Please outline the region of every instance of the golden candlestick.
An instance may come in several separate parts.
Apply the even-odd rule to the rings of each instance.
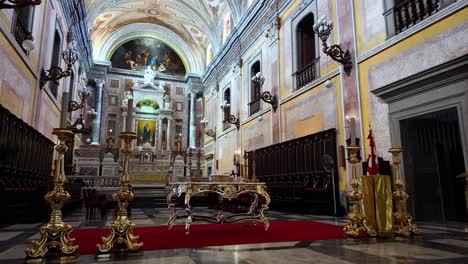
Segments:
[[[376,236],[377,234],[375,230],[372,226],[368,224],[366,219],[362,212],[361,203],[364,195],[362,191],[361,192],[360,182],[357,175],[357,165],[359,162],[358,157],[358,153],[360,150],[360,146],[352,145],[347,148],[350,154],[349,161],[352,166],[352,176],[351,185],[353,190],[348,193],[347,196],[352,202],[352,210],[348,215],[349,223],[343,229],[343,230],[347,236],[352,238],[361,237],[365,235]]]
[[[191,182],[192,178],[192,157],[193,155],[192,150],[190,147],[189,150],[187,154],[185,155],[187,155],[188,165],[187,178],[188,182]]]
[[[246,152],[244,152],[244,157],[243,155],[244,161],[244,165],[242,165],[243,167],[243,172],[244,172],[242,176],[242,182],[248,182],[248,157]]]
[[[113,194],[113,198],[118,202],[118,212],[117,217],[112,224],[109,225],[110,233],[108,237],[102,237],[102,243],[97,245],[97,251],[98,257],[110,257],[111,249],[114,247],[127,255],[142,255],[143,253],[142,249],[143,243],[138,242],[139,237],[134,235],[133,232],[135,225],[128,216],[127,209],[128,204],[134,199],[134,194],[130,188],[129,161],[132,151],[133,140],[137,138],[136,134],[132,132],[122,132],[119,137],[123,140],[124,146],[122,150],[124,160],[123,161],[123,170],[120,181],[121,189]]]
[[[399,155],[402,151],[401,148],[390,148],[389,151],[392,155],[393,161],[395,168],[395,174],[394,187],[393,198],[395,202],[396,207],[396,211],[394,214],[394,234],[400,236],[407,236],[412,234],[416,235],[420,235],[421,233],[417,226],[413,223],[412,218],[406,211],[405,206],[406,200],[410,197],[406,192],[402,190],[403,185],[400,173],[400,162]]]
[[[202,154],[201,151],[198,151],[197,156],[197,172],[196,181],[199,182],[200,182],[202,177],[201,162],[201,158]]]
[[[48,259],[58,259],[60,263],[74,262],[79,260],[78,250],[79,246],[74,244],[75,239],[70,238],[69,235],[72,231],[72,226],[63,222],[61,209],[65,203],[71,196],[63,187],[66,181],[64,169],[64,156],[68,148],[65,142],[73,137],[73,133],[71,129],[61,128],[55,128],[52,133],[58,137],[58,143],[55,148],[58,153],[54,177],[54,188],[45,195],[45,199],[52,209],[52,211],[49,222],[40,228],[41,240],[32,240],[32,248],[26,249],[26,263],[40,263]],[[46,246],[47,252],[43,255]]]

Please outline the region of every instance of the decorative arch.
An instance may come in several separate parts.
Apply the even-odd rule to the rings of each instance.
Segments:
[[[155,99],[151,98],[143,98],[136,103],[136,107],[140,109],[140,112],[153,112],[160,109],[160,107],[158,103]]]
[[[203,71],[205,63],[202,56],[199,53],[197,49],[193,49],[187,45],[185,41],[180,36],[166,28],[159,25],[147,23],[137,23],[133,24],[127,25],[114,32],[99,46],[93,47],[95,61],[108,61],[117,48],[123,44],[131,40],[141,38],[151,38],[159,40],[165,43],[177,53],[183,62],[187,72],[201,73]]]

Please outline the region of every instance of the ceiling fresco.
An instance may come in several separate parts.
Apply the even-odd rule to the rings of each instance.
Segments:
[[[125,43],[116,50],[111,57],[112,66],[117,68],[140,71],[150,67],[156,72],[171,75],[176,75],[183,76],[186,74],[186,70],[182,60],[176,52],[170,47],[161,41],[153,39],[146,38],[144,39],[137,39],[131,40]]]
[[[243,1],[241,0],[86,0],[86,5],[88,10],[87,21],[89,27],[91,39],[95,53],[95,59],[102,60],[108,60],[112,50],[100,51],[103,46],[107,47],[106,42],[116,33],[130,27],[128,25],[144,23],[145,24],[155,24],[175,33],[178,37],[171,45],[178,41],[181,47],[184,46],[185,50],[190,50],[192,54],[179,54],[183,56],[197,56],[203,58],[194,58],[198,63],[205,64],[206,49],[210,44],[217,49],[220,47],[220,38],[222,30],[220,27],[220,22],[226,14],[230,13],[234,22],[237,21]],[[97,54],[102,54],[106,52],[109,53],[105,56],[98,58]],[[135,38],[135,32],[127,32],[133,34],[132,38]],[[157,38],[156,36],[148,36],[150,37]],[[175,46],[173,50],[178,50]],[[147,33],[144,37],[148,37]]]

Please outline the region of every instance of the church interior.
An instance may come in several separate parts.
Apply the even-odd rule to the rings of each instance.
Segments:
[[[468,0],[0,0],[0,264],[25,263],[331,263],[468,263]]]

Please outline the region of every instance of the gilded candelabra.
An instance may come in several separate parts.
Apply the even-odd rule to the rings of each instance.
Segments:
[[[57,259],[62,263],[79,261],[78,250],[79,246],[74,244],[75,239],[70,238],[69,235],[72,231],[72,226],[63,222],[61,209],[65,203],[71,196],[63,187],[66,181],[64,169],[64,156],[68,148],[65,142],[73,137],[73,133],[71,129],[61,128],[56,128],[52,133],[58,137],[58,143],[55,149],[58,153],[54,177],[54,188],[45,195],[45,199],[51,207],[52,211],[49,222],[40,228],[41,240],[32,240],[32,248],[26,249],[26,263],[40,263],[48,259]],[[46,247],[48,251],[43,255]]]
[[[412,234],[417,235],[421,234],[421,233],[417,226],[413,223],[412,218],[406,211],[405,206],[406,200],[410,197],[406,192],[402,190],[403,185],[402,180],[400,174],[400,163],[399,154],[403,151],[399,148],[390,148],[389,151],[392,155],[393,161],[395,168],[395,174],[394,187],[393,198],[395,202],[396,207],[396,211],[394,214],[394,234],[400,236],[407,236]]]
[[[187,178],[188,182],[190,182],[192,177],[192,158],[193,154],[192,152],[192,148],[189,148],[189,150],[187,154],[186,153],[187,157],[188,167]]]
[[[243,158],[244,160],[243,169],[242,182],[248,182],[248,156],[247,152],[244,152]]]
[[[110,257],[111,250],[114,247],[122,253],[129,255],[142,255],[143,253],[142,249],[143,243],[138,242],[139,237],[134,235],[133,232],[135,225],[128,216],[127,209],[128,204],[134,199],[134,194],[131,189],[129,170],[129,161],[132,151],[132,141],[137,138],[136,134],[132,132],[122,132],[120,138],[123,140],[124,146],[122,150],[124,160],[123,161],[123,170],[120,182],[121,187],[120,190],[113,194],[113,198],[118,202],[118,212],[117,217],[112,224],[109,225],[110,233],[107,237],[102,237],[102,243],[97,245],[97,252],[99,257]]]
[[[199,182],[201,181],[202,174],[201,165],[201,159],[202,155],[201,151],[202,150],[198,151],[197,156],[197,172],[196,181]]]
[[[347,196],[352,202],[352,209],[348,216],[349,222],[343,229],[346,235],[353,238],[360,237],[366,235],[372,236],[376,236],[377,234],[373,227],[368,224],[365,217],[362,212],[361,206],[361,202],[364,196],[360,186],[360,182],[357,175],[357,164],[359,163],[358,154],[360,147],[356,145],[352,145],[347,148],[350,154],[349,162],[351,163],[352,167],[352,176],[351,185],[353,190],[348,193]]]

